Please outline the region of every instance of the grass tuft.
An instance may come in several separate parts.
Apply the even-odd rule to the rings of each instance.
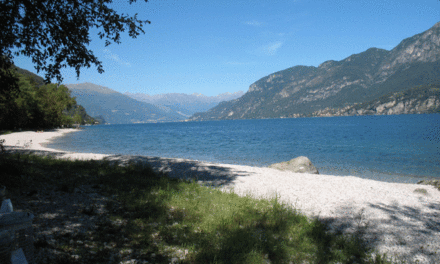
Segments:
[[[428,194],[427,190],[423,188],[418,188],[413,191],[416,193],[420,193],[426,195]]]

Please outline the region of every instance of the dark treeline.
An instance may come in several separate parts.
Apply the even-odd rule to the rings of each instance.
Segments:
[[[0,130],[35,129],[45,129],[59,127],[70,127],[74,124],[84,124],[85,122],[93,124],[95,120],[87,115],[83,107],[77,105],[75,98],[71,98],[69,89],[63,85],[51,84],[45,84],[42,78],[19,68],[15,68],[13,71],[16,78],[19,89],[6,94],[0,94]]]

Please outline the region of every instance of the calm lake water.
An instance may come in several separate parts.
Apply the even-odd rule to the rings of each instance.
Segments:
[[[48,147],[74,152],[155,156],[174,158],[182,158],[221,163],[247,165],[263,167],[273,163],[289,160],[298,156],[307,156],[322,174],[351,175],[379,180],[397,182],[416,182],[423,178],[440,178],[440,114],[421,115],[367,116],[318,118],[244,120],[143,124],[109,125],[89,126],[80,132],[67,134],[51,142]]]

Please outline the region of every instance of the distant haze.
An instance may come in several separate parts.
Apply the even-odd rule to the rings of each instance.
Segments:
[[[127,93],[123,94],[109,88],[91,83],[82,83],[80,84],[67,84],[72,96],[75,97],[78,104],[83,106],[88,114],[94,117],[99,117],[104,119],[106,123],[115,124],[141,123],[162,122],[173,122],[186,120],[195,113],[209,110],[213,107],[217,106],[220,102],[232,100],[238,98],[244,94],[242,91],[234,93],[226,93],[215,96],[207,96],[200,94],[194,94],[190,95],[184,94],[164,94],[151,96],[141,93],[133,94]]]

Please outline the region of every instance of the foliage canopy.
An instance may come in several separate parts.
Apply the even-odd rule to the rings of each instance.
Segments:
[[[11,94],[8,100],[0,93],[0,130],[5,129],[15,129],[19,128],[32,129],[40,129],[57,127],[62,126],[70,126],[75,122],[79,124],[83,124],[88,123],[92,124],[96,121],[87,114],[82,106],[77,105],[75,98],[71,97],[70,92],[67,87],[62,85],[50,84],[44,84],[43,78],[19,68],[11,68],[12,76],[17,79],[18,90]],[[79,117],[74,119],[75,115]]]
[[[45,79],[47,83],[55,77],[60,84],[63,79],[59,70],[68,66],[74,68],[79,78],[81,68],[95,66],[100,74],[104,71],[101,62],[87,46],[91,42],[89,30],[93,28],[99,28],[98,36],[105,41],[106,47],[112,43],[120,43],[121,33],[127,30],[130,37],[135,38],[141,33],[145,33],[142,28],[144,24],[151,22],[147,20],[138,20],[137,15],[131,16],[118,13],[109,6],[113,0],[66,0],[62,1],[44,0],[0,0],[0,82],[1,87],[0,94],[17,88],[16,80],[10,70],[14,56],[22,55],[31,57],[37,71],[45,71]],[[128,0],[131,5],[135,0]]]

